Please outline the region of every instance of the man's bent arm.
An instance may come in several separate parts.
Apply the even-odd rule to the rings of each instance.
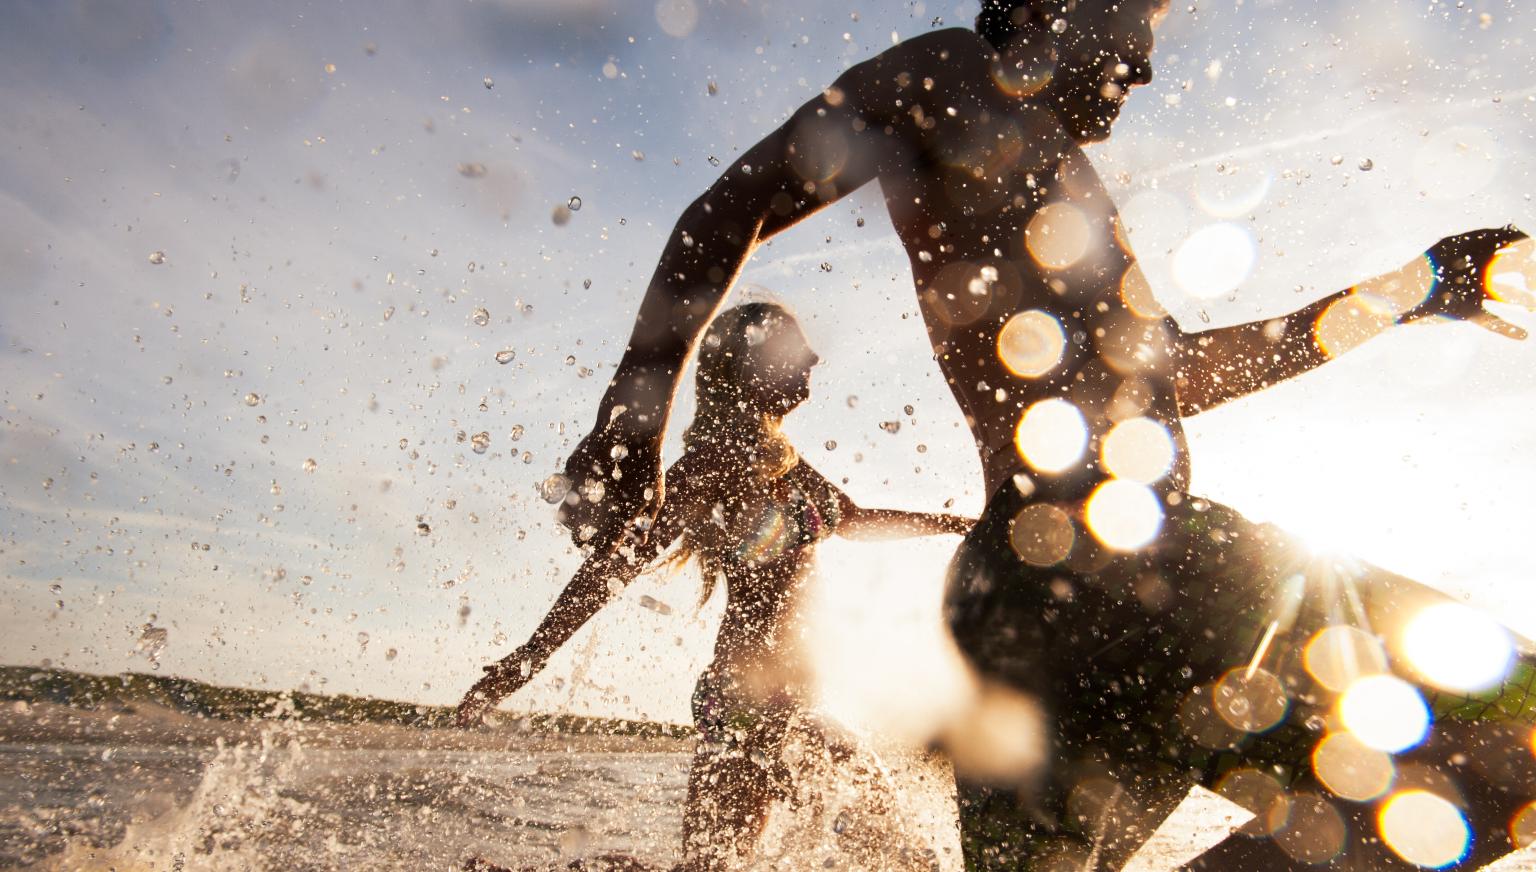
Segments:
[[[614,516],[602,520],[577,500],[562,517],[575,531],[591,524],[589,534],[614,532],[613,523],[628,524],[647,503],[652,512],[661,495],[660,444],[678,381],[695,344],[758,244],[874,178],[881,150],[888,147],[865,126],[857,110],[873,61],[853,67],[822,95],[804,105],[782,126],[739,157],[707,191],[686,208],[674,227],[642,302],[631,337],[600,407],[594,428],[567,461],[567,473],[577,483],[614,478],[603,489],[618,492],[607,502]],[[626,466],[623,459],[639,455]],[[612,474],[615,468],[629,477]]]

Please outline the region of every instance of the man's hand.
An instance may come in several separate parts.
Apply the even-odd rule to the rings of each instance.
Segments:
[[[1469,321],[1508,338],[1523,339],[1528,335],[1525,330],[1488,312],[1483,306],[1490,298],[1486,285],[1488,267],[1498,250],[1529,237],[1511,224],[1503,228],[1477,230],[1442,239],[1425,252],[1434,269],[1435,281],[1426,300],[1398,317],[1399,324],[1436,316]]]
[[[577,545],[590,545],[604,551],[610,550],[628,533],[634,533],[642,542],[653,523],[663,498],[663,469],[659,438],[625,433],[610,422],[608,426],[595,430],[582,440],[567,461],[563,480],[545,487],[545,498],[560,502],[556,518],[570,530]]]

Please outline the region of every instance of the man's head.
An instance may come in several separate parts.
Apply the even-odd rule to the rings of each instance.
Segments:
[[[1152,75],[1150,59],[1153,43],[1153,29],[1169,8],[1169,0],[983,0],[976,24],[977,32],[997,49],[1007,64],[1010,54],[1048,52],[1055,66],[1050,85],[1042,92],[1068,131],[1081,143],[1106,139],[1130,88],[1150,82]]]

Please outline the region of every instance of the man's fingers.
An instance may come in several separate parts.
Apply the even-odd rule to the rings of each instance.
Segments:
[[[1496,242],[1500,247],[1529,238],[1528,234],[1511,224],[1504,227],[1489,231],[1489,238]]]
[[[1524,340],[1529,336],[1528,331],[1521,327],[1490,313],[1485,312],[1468,319],[1470,322],[1498,335],[1517,340]]]

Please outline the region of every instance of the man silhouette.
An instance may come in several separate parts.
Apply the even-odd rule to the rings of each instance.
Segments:
[[[1314,629],[1395,618],[1430,594],[1376,570],[1309,563],[1278,533],[1186,493],[1190,461],[1179,419],[1312,369],[1375,330],[1432,316],[1469,319],[1516,339],[1524,332],[1484,312],[1484,269],[1498,249],[1525,237],[1511,228],[1445,238],[1400,273],[1328,296],[1284,318],[1191,334],[1157,307],[1122,236],[1116,210],[1081,146],[1106,138],[1130,90],[1151,80],[1153,33],[1168,0],[984,0],[975,30],[943,29],[908,40],[850,69],[732,164],[681,216],[659,262],[594,428],[566,464],[575,486],[561,513],[580,543],[608,550],[644,534],[663,497],[661,443],[674,392],[692,348],[756,246],[867,182],[878,180],[892,221],[906,249],[935,355],[976,439],[991,500],[951,565],[945,611],[959,646],[981,675],[1039,699],[1052,737],[1049,771],[1029,783],[961,781],[961,830],[969,868],[1117,868],[1193,783],[1220,784],[1257,811],[1269,840],[1231,839],[1200,861],[1207,868],[1281,868],[1325,862],[1383,868],[1404,853],[1374,819],[1377,799],[1321,782],[1308,757],[1332,730],[1330,685],[1300,667]],[[1399,769],[1463,807],[1474,831],[1461,862],[1485,862],[1512,849],[1511,821],[1536,785],[1536,764],[1522,748],[1533,705],[1521,697],[1500,702],[1508,724],[1454,721],[1400,759]],[[1466,742],[1488,751],[1468,762]]]

